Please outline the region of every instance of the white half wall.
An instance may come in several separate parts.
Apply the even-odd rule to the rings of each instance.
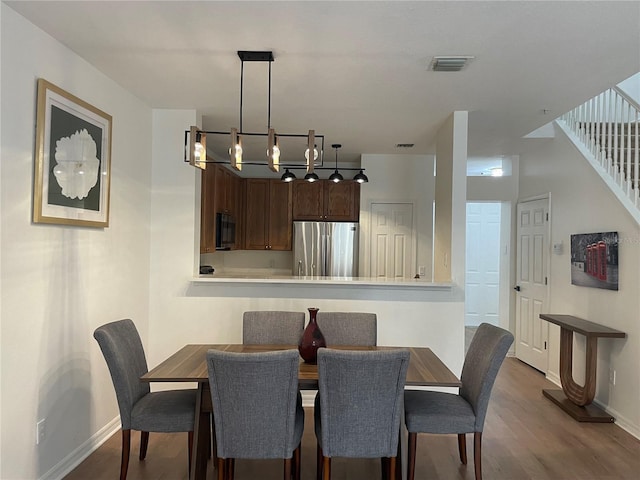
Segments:
[[[92,333],[98,325],[128,316],[135,321],[145,341],[148,329],[150,180],[151,109],[86,62],[2,3],[1,8],[1,161],[0,168],[1,214],[0,270],[1,376],[1,479],[59,478],[65,471],[69,455],[90,452],[102,431],[118,417],[118,410],[109,372]],[[113,116],[110,226],[104,229],[31,223],[36,101],[36,82],[40,76]],[[36,421],[46,419],[45,439],[36,447]]]

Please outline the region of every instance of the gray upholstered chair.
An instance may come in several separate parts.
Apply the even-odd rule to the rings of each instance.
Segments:
[[[317,478],[331,479],[331,457],[381,458],[383,473],[386,478],[393,478],[396,474],[396,461],[405,382],[410,352],[403,350],[375,351],[347,351],[324,348],[318,351],[319,390],[315,400],[315,431],[317,439]]]
[[[349,312],[327,312],[319,311],[317,315],[317,323],[324,337],[328,347],[344,345],[357,346],[375,346],[377,343],[377,316],[373,313]]]
[[[265,344],[288,345],[297,345],[302,335],[305,321],[305,314],[301,312],[275,311],[249,311],[243,313],[243,344]]]
[[[235,353],[213,350],[207,352],[207,361],[214,417],[219,480],[232,480],[234,473],[234,459],[239,458],[262,459],[284,458],[284,480],[291,480],[292,471],[295,479],[300,480],[300,446],[304,423],[304,412],[298,386],[299,352],[293,349],[275,352],[257,353]]]
[[[482,480],[481,461],[481,444],[483,428],[491,391],[499,369],[513,340],[513,336],[510,332],[489,324],[483,323],[478,328],[469,347],[463,366],[459,394],[429,391],[405,391],[405,420],[409,435],[407,479],[413,480],[415,472],[415,465],[417,433],[446,434],[458,434],[458,442],[460,459],[463,464],[467,464],[466,445],[466,433],[474,432],[474,463],[476,480]]]
[[[144,349],[138,332],[133,322],[129,318],[106,324],[96,329],[94,335],[101,349],[109,369],[115,389],[120,415],[122,430],[122,447],[120,480],[126,479],[129,461],[131,429],[141,431],[139,460],[145,459],[148,444],[149,432],[188,432],[189,469],[192,450],[196,393],[196,389],[163,391],[151,393],[149,383],[140,382],[140,376],[148,371]]]

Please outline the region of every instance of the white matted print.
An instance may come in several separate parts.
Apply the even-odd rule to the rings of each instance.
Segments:
[[[109,203],[111,140],[112,117],[100,110],[43,79],[39,79],[37,111],[33,217],[34,223],[45,223],[99,227],[107,227],[109,223]]]

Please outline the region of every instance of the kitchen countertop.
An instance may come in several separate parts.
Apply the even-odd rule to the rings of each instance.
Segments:
[[[191,280],[193,284],[248,284],[274,284],[317,285],[355,287],[370,286],[390,288],[408,288],[431,290],[450,290],[454,287],[454,283],[437,283],[421,279],[391,279],[372,277],[331,277],[309,276],[297,276],[269,273],[239,273],[223,272],[210,275],[198,275]]]

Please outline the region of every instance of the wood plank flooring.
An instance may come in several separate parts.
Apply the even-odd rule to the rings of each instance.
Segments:
[[[486,480],[638,480],[640,476],[640,441],[613,424],[583,424],[575,421],[542,395],[541,389],[553,387],[540,373],[514,358],[506,358],[494,388],[483,435],[483,475]],[[132,436],[132,450],[128,479],[133,480],[187,480],[187,434],[151,434],[146,461],[138,461],[139,435],[136,431]],[[461,465],[458,457],[456,436],[420,434],[418,438],[416,470],[416,479],[474,480],[472,435],[468,435],[467,446],[470,463],[466,466]],[[120,457],[120,431],[67,476],[65,480],[110,480],[118,478]],[[365,459],[334,459],[332,473],[333,480],[368,480],[380,478],[380,461]],[[280,480],[282,476],[282,461],[238,461],[236,463],[236,480]],[[315,439],[313,431],[313,411],[307,408],[302,453],[302,480],[315,480]],[[210,461],[208,479],[216,478]]]

